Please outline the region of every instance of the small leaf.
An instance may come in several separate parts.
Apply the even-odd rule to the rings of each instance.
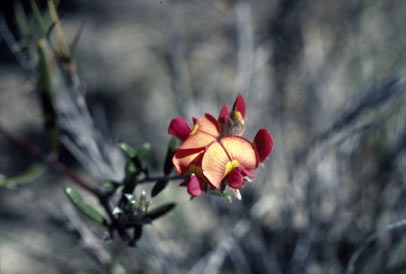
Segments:
[[[128,202],[131,202],[129,203],[134,204],[136,202],[135,198],[133,194],[126,193],[124,194]]]
[[[232,197],[230,193],[224,192],[223,193],[221,192],[217,189],[213,190],[211,190],[208,192],[212,195],[224,198],[231,203],[232,201]]]
[[[130,146],[127,144],[122,142],[121,144],[120,142],[120,147],[125,153],[128,158],[132,160],[132,161],[135,165],[137,167],[146,173],[148,173],[147,166],[145,162],[145,160],[149,153],[151,149],[150,143],[146,143],[135,149]]]
[[[106,224],[106,222],[102,214],[94,208],[85,202],[80,194],[75,190],[71,187],[64,187],[64,191],[66,195],[75,207],[84,215],[97,223],[102,224]]]
[[[141,160],[144,160],[148,155],[151,149],[151,145],[149,143],[145,143],[141,145],[141,146],[136,149],[136,153],[137,157]]]
[[[172,171],[174,166],[173,167],[172,158],[176,151],[176,146],[178,146],[180,142],[179,141],[176,137],[172,137],[169,142],[168,145],[167,151],[164,164],[164,173],[165,175],[169,175]]]
[[[31,0],[31,5],[33,12],[34,16],[36,19],[42,33],[45,35],[47,31],[47,28],[45,22],[37,5],[35,1],[36,0]]]
[[[167,186],[168,182],[168,180],[161,180],[157,181],[152,189],[151,193],[151,197],[155,197],[157,195]]]
[[[123,214],[124,212],[120,207],[116,207],[114,208],[112,213],[116,215],[119,214]]]
[[[41,163],[34,163],[31,165],[24,171],[20,174],[7,178],[0,178],[0,187],[9,184],[21,184],[29,182],[33,180],[43,174],[43,173],[46,169],[45,165]]]
[[[145,213],[144,218],[149,218],[150,220],[154,220],[170,212],[176,205],[175,203],[167,203],[169,204],[162,205],[150,211],[146,214]]]
[[[26,14],[22,5],[21,2],[17,2],[14,6],[15,15],[15,19],[19,30],[21,34],[23,37],[27,37],[31,36],[31,28],[27,18]]]
[[[135,149],[134,149],[130,146],[127,144],[122,142],[121,144],[120,142],[120,147],[129,159],[133,159],[131,158],[135,157],[136,153]]]

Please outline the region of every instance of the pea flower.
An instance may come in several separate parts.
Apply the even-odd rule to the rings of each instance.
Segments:
[[[216,188],[224,189],[226,184],[233,189],[237,189],[243,186],[244,182],[250,180],[246,177],[253,178],[256,176],[249,171],[258,168],[259,163],[265,160],[271,152],[273,147],[273,141],[271,136],[266,129],[260,129],[256,135],[253,143],[243,137],[231,135],[223,137],[220,141],[213,142],[208,146],[203,155],[201,168],[202,167],[203,176]]]
[[[264,161],[272,151],[273,145],[272,137],[266,129],[259,130],[252,142],[240,136],[245,128],[246,120],[245,116],[246,112],[246,105],[243,96],[239,93],[230,112],[227,105],[222,106],[218,120],[214,118],[211,114],[206,113],[205,116],[198,118],[193,118],[193,128],[191,128],[187,120],[182,117],[177,117],[172,120],[168,129],[168,133],[179,138],[183,142],[176,148],[178,149],[174,155],[172,161],[178,174],[183,175],[189,174],[191,176],[180,184],[186,186],[189,194],[193,196],[199,196],[205,190],[219,188],[222,192],[228,185],[238,198],[239,194],[238,189],[242,187],[246,181],[248,181],[255,176],[251,171],[256,169],[260,162]]]

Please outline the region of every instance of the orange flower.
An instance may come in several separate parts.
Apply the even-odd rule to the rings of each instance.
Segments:
[[[229,185],[234,188],[238,188],[243,185],[244,176],[255,177],[249,170],[257,169],[259,162],[258,154],[253,144],[245,138],[237,136],[227,136],[222,138],[219,142],[216,141],[209,145],[203,155],[202,162],[202,171],[204,176],[213,187],[219,188],[223,180],[227,177]]]
[[[271,136],[266,129],[262,129],[257,132],[253,142],[236,135],[241,134],[245,127],[245,120],[246,108],[245,101],[242,95],[238,94],[230,114],[227,105],[224,105],[220,113],[218,120],[208,113],[204,116],[197,119],[193,118],[194,126],[192,130],[186,119],[179,117],[173,119],[168,129],[168,133],[177,137],[183,141],[174,155],[172,161],[178,174],[182,175],[189,174],[191,175],[188,179],[181,183],[181,186],[187,186],[188,193],[193,196],[198,196],[209,187],[213,189],[218,187],[222,191],[228,185],[235,194],[238,190],[248,179],[256,176],[249,171],[256,169],[260,162],[264,161],[269,155],[273,148],[273,141]]]

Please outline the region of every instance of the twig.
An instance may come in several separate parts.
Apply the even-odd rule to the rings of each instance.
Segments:
[[[355,251],[352,255],[347,265],[345,273],[350,274],[354,273],[354,267],[356,262],[361,254],[367,247],[370,243],[383,234],[391,231],[406,225],[406,219],[403,219],[403,220],[390,224],[377,231],[367,238]]]
[[[139,181],[138,180],[138,184],[144,183],[148,183],[153,182],[165,180],[167,181],[176,180],[184,180],[189,178],[191,176],[189,175],[178,176],[180,175],[176,176],[169,176],[151,177],[147,177]]]

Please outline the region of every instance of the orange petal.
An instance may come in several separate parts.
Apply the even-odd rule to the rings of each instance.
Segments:
[[[240,166],[248,170],[252,170],[257,168],[259,163],[258,156],[256,151],[252,143],[246,139],[242,137],[238,136],[226,136],[221,139],[221,143],[231,160],[235,160],[239,162]]]
[[[216,188],[220,187],[222,181],[226,174],[226,167],[230,160],[223,148],[218,142],[214,142],[209,146],[208,146],[203,156],[202,163],[202,168],[203,174],[210,184]]]
[[[181,145],[176,148],[181,149],[192,149],[203,148],[211,143],[211,142],[216,141],[216,137],[213,136],[209,134],[199,130],[197,130],[194,134],[190,135]]]
[[[200,156],[201,156],[204,151],[204,148],[202,149],[201,149],[179,150],[175,153],[172,159],[172,161],[176,170],[178,174],[183,175],[188,173],[190,165]]]
[[[198,124],[198,131],[201,131],[213,136],[217,138],[218,137],[220,136],[220,126],[216,118],[209,114],[206,114],[206,116],[201,117],[197,119],[194,119],[194,122],[197,126]]]

